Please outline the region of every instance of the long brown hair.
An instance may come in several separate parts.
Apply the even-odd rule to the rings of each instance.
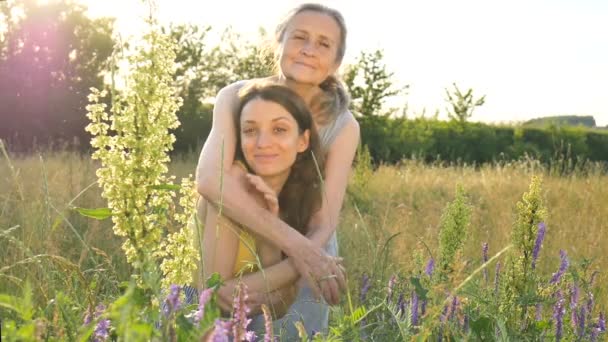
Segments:
[[[324,158],[321,151],[320,140],[310,112],[303,99],[296,93],[285,86],[266,82],[252,82],[239,91],[239,104],[234,114],[237,140],[236,159],[242,161],[251,170],[247,164],[242,151],[240,134],[241,130],[240,118],[244,107],[251,100],[260,99],[278,104],[287,110],[297,122],[299,134],[303,134],[308,129],[310,133],[308,149],[298,154],[289,175],[278,197],[281,219],[304,235],[307,231],[307,226],[313,214],[321,208],[322,198],[322,181],[324,166]]]
[[[350,98],[344,86],[337,76],[333,75],[329,75],[319,86],[324,92],[316,97],[311,105],[312,109],[323,119],[318,122],[324,124],[347,110],[350,102]],[[293,9],[289,12],[278,25],[275,30],[275,43],[279,46],[282,44],[285,34],[286,29],[293,18],[298,14],[305,11],[318,13],[326,15],[332,18],[336,23],[340,30],[340,37],[336,57],[336,63],[341,63],[345,55],[346,47],[347,28],[344,18],[340,12],[332,8],[320,4],[312,3],[304,3]],[[275,48],[275,54],[277,69],[280,65]]]

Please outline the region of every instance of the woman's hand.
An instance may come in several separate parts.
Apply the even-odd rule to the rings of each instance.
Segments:
[[[263,196],[269,211],[274,215],[277,216],[279,215],[279,204],[277,195],[275,191],[268,186],[264,180],[260,177],[256,175],[251,174],[247,174],[246,177],[250,184]]]

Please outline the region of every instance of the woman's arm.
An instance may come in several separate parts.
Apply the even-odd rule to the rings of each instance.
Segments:
[[[292,267],[288,264],[277,264],[256,272],[247,274],[239,278],[234,277],[234,267],[238,253],[240,229],[234,222],[227,218],[219,216],[217,209],[208,204],[205,221],[205,227],[203,235],[203,271],[205,279],[217,272],[224,281],[224,285],[218,290],[219,304],[224,311],[230,312],[235,288],[239,282],[243,282],[247,285],[249,292],[256,294],[251,299],[252,310],[258,311],[260,306],[264,303],[270,307],[278,305],[277,293],[283,294],[292,291],[290,288],[297,279],[297,273],[287,271]],[[282,301],[291,303],[295,298],[285,297]],[[273,296],[266,295],[273,294]]]
[[[218,94],[214,108],[212,129],[201,152],[196,174],[198,192],[211,203],[219,207],[222,213],[251,230],[254,233],[271,242],[288,255],[292,257],[293,263],[300,275],[306,279],[309,285],[317,295],[321,294],[332,304],[337,303],[330,300],[333,296],[327,286],[319,286],[316,280],[321,278],[329,272],[337,268],[335,261],[319,246],[314,244],[288,225],[259,205],[238,181],[222,170],[226,170],[233,164],[236,145],[236,134],[234,126],[232,113],[236,106],[237,92],[242,84],[236,83],[223,88]]]
[[[249,291],[253,294],[248,303],[253,312],[259,312],[262,304],[265,304],[280,314],[284,314],[285,311],[295,299],[295,289],[294,284],[297,279],[297,273],[286,271],[291,265],[273,265],[280,261],[281,257],[280,250],[266,243],[258,244],[261,263],[261,271],[248,274],[238,278],[234,278],[234,267],[238,253],[241,230],[235,222],[224,216],[219,215],[218,209],[211,205],[206,204],[206,210],[198,213],[205,216],[200,218],[205,222],[202,245],[203,249],[203,278],[207,278],[213,273],[217,272],[224,281],[224,285],[218,290],[219,304],[225,312],[230,312],[234,291],[238,283],[242,281],[247,285]],[[239,180],[244,189],[250,182],[246,177],[246,171],[236,164],[228,170],[227,175]],[[276,204],[273,213],[277,215],[278,201],[266,195],[264,200],[261,196],[255,200],[257,204],[266,201]],[[201,288],[203,283],[198,283],[196,287]]]

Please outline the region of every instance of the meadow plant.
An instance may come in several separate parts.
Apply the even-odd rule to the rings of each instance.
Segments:
[[[199,256],[191,245],[192,238],[186,226],[188,215],[193,212],[194,187],[191,181],[185,179],[181,186],[173,184],[173,177],[167,175],[170,150],[176,138],[168,131],[179,126],[176,114],[182,100],[174,95],[172,75],[175,67],[175,46],[168,36],[159,32],[151,18],[149,22],[151,29],[143,38],[143,42],[128,59],[131,71],[128,75],[125,89],[119,93],[112,90],[110,114],[106,110],[106,105],[101,99],[108,93],[93,88],[89,97],[88,118],[92,121],[85,129],[93,135],[91,145],[95,149],[91,158],[101,160],[101,166],[96,173],[113,222],[115,234],[126,238],[123,245],[128,260],[138,269],[145,262],[162,263],[165,287],[171,283],[184,284],[190,282],[194,264]],[[174,202],[175,190],[181,190],[180,203],[185,211],[178,213]],[[176,227],[177,231],[167,236],[168,229]]]
[[[462,186],[457,185],[455,199],[447,205],[442,214],[439,231],[438,270],[441,278],[445,280],[454,269],[454,265],[457,255],[462,249],[469,229],[471,214],[471,208],[467,201],[465,192]]]

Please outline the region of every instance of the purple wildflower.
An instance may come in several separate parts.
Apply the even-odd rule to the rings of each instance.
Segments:
[[[571,321],[573,328],[576,328],[578,324],[578,316],[576,310],[578,304],[580,291],[578,286],[574,283],[571,287],[570,292],[571,292],[570,301],[571,317]]]
[[[244,339],[248,338],[248,326],[251,320],[247,318],[248,313],[249,315],[250,309],[246,303],[248,299],[247,287],[244,283],[240,282],[237,286],[237,293],[233,301],[233,324],[232,328],[233,332],[233,336],[236,341],[241,341]]]
[[[564,299],[560,289],[558,290],[556,296],[557,294],[557,300],[554,307],[554,312],[553,316],[556,321],[556,334],[555,332],[556,341],[560,341],[562,337],[563,333],[563,316],[565,312],[564,303]]]
[[[599,329],[596,327],[594,327],[591,332],[591,336],[590,341],[592,342],[596,342],[599,334]]]
[[[213,333],[211,337],[211,341],[216,342],[229,342],[229,331],[231,327],[231,322],[229,321],[223,321],[220,319],[216,319],[215,321]]]
[[[594,306],[594,298],[593,293],[588,293],[587,307],[586,310],[588,314],[588,320],[591,321],[591,317]]]
[[[393,290],[394,287],[396,283],[397,279],[395,275],[392,275],[390,279],[389,280],[387,290],[388,295],[387,296],[387,303],[391,301],[392,300]]]
[[[166,300],[167,307],[165,311],[165,314],[169,315],[169,314],[174,312],[178,310],[181,304],[179,299],[181,288],[179,285],[173,284],[170,287],[170,292],[167,297]]]
[[[603,311],[602,313],[601,311],[599,316],[598,323],[598,327],[600,330],[600,332],[605,332],[606,330],[606,322]]]
[[[366,297],[367,294],[370,288],[370,283],[368,275],[364,273],[362,279],[362,283],[360,297],[360,301],[363,302],[365,301]]]
[[[578,317],[578,323],[577,327],[579,332],[579,337],[583,337],[585,330],[585,324],[586,310],[585,306],[581,306],[580,311],[580,313]]]
[[[418,297],[415,291],[412,292],[411,305],[411,324],[415,326],[416,325],[418,324],[418,308],[419,304],[418,301]]]
[[[457,312],[459,302],[457,296],[454,295],[453,298],[450,309],[449,318],[449,320],[453,320],[455,318],[456,310]]]
[[[446,321],[448,314],[448,309],[449,309],[448,305],[444,305],[444,307],[440,316],[440,322],[442,323]]]
[[[538,228],[537,235],[532,255],[532,269],[535,269],[536,265],[536,264],[545,234],[546,230],[545,222],[541,222],[538,224]]]
[[[85,326],[90,324],[92,320],[91,310],[89,307],[86,312],[83,321],[83,325],[85,325]]]
[[[264,320],[265,333],[264,338],[264,342],[274,342],[273,328],[272,323],[272,317],[268,308],[265,304],[262,304],[261,308],[262,308]]]
[[[404,302],[405,302],[404,298],[404,294],[402,293],[401,292],[398,298],[397,304],[398,312],[401,315],[403,315],[405,310],[404,309]]]
[[[109,336],[110,320],[108,319],[101,319],[97,324],[94,331],[93,336],[93,341],[96,342],[105,341],[107,340]]]
[[[488,251],[489,247],[487,242],[484,242],[482,245],[482,253],[483,263],[485,264],[488,260]],[[488,273],[487,268],[484,268],[483,271],[484,281],[485,279],[486,285],[488,281]]]
[[[254,342],[257,336],[256,335],[254,331],[247,331],[245,334],[245,341],[250,342]]]
[[[195,323],[197,323],[201,321],[204,316],[205,308],[205,306],[211,298],[213,291],[211,288],[209,288],[202,291],[199,297],[199,300],[198,309],[195,313],[194,318]]]
[[[433,258],[431,258],[427,263],[427,264],[425,268],[425,274],[431,278],[434,270],[435,262]]]
[[[495,270],[494,289],[495,296],[497,293],[498,295],[499,280],[501,264],[499,261],[496,265]]]
[[[574,283],[571,287],[571,296],[570,307],[571,309],[576,308],[579,300],[580,295],[580,291],[579,287],[575,284]]]
[[[559,271],[553,274],[553,275],[550,282],[551,284],[555,284],[559,282],[561,278],[567,269],[569,265],[569,260],[568,260],[566,252],[564,250],[560,250],[560,255],[561,261]]]

